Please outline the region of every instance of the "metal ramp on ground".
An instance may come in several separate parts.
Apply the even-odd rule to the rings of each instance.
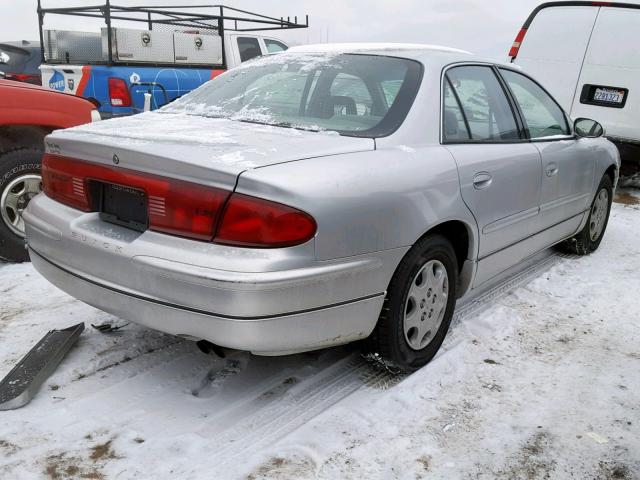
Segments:
[[[84,322],[61,330],[51,330],[28,352],[0,383],[0,410],[8,410],[20,408],[30,402],[42,384],[53,372],[77,340],[84,329]]]

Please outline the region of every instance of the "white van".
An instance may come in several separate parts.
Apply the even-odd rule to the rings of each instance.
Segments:
[[[618,145],[624,161],[640,163],[640,4],[634,4],[599,1],[563,1],[542,4],[534,10],[518,34],[509,54],[512,62],[521,66],[539,80],[574,118],[584,117],[596,119],[606,128],[607,136]]]

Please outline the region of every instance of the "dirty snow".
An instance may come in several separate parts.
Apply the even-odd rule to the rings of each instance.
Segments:
[[[523,285],[483,302],[483,307],[455,322],[442,350],[431,364],[409,377],[396,377],[367,363],[348,347],[281,358],[262,358],[230,351],[224,359],[204,355],[190,342],[131,325],[112,335],[99,334],[89,324],[126,323],[78,302],[49,285],[28,265],[0,265],[0,376],[4,376],[46,331],[84,321],[88,330],[30,404],[16,411],[0,412],[0,478],[39,479],[113,478],[268,479],[546,479],[636,479],[640,477],[640,322],[637,297],[640,290],[640,205],[614,205],[609,229],[599,251],[584,259],[549,257]]]
[[[640,188],[640,172],[639,172],[625,178],[621,178],[620,181],[620,186],[623,187],[632,188],[636,188],[636,189]]]

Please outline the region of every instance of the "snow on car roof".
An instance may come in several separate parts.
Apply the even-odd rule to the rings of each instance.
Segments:
[[[471,52],[459,49],[442,46],[425,44],[395,43],[373,43],[363,42],[361,43],[346,43],[324,44],[317,44],[298,46],[290,48],[288,52],[313,53],[343,53],[356,52],[387,53],[391,51],[402,52],[405,54],[444,53],[463,55],[472,55]]]
[[[427,50],[452,53],[472,54],[470,52],[459,49],[437,45],[421,44],[399,43],[377,43],[364,42],[360,43],[345,43],[323,44],[315,44],[291,47],[288,51],[311,52],[338,52],[372,50],[376,51],[385,50],[417,50],[422,51]]]

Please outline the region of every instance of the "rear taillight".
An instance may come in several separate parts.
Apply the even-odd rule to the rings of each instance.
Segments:
[[[97,182],[113,184],[144,191],[147,201],[149,229],[156,231],[193,239],[246,247],[261,248],[289,247],[307,242],[315,235],[317,228],[315,220],[308,214],[292,207],[262,199],[176,179],[109,166],[96,164],[52,154],[45,154],[42,163],[43,190],[47,196],[61,203],[86,212],[101,210],[92,192]]]
[[[45,153],[42,164],[43,190],[47,196],[66,205],[85,211],[98,211],[100,207],[93,203],[90,190],[92,182],[110,183],[144,191],[147,197],[149,229],[194,239],[209,241],[213,239],[219,215],[230,192],[224,190],[166,177],[96,164]]]
[[[121,107],[130,107],[132,104],[130,93],[125,81],[123,79],[116,77],[111,77],[108,79],[109,95],[110,101],[112,106]]]
[[[41,85],[41,76],[37,74],[25,74],[9,73],[5,73],[4,79],[17,81],[27,83],[38,85]]]
[[[215,238],[215,243],[220,243],[247,247],[264,248],[287,247],[305,243],[315,235],[317,227],[314,219],[306,213],[288,206],[258,198],[235,193],[229,199]]]
[[[66,205],[85,211],[91,211],[90,201],[86,183],[86,164],[62,157],[53,155],[45,154],[42,161],[41,169],[43,186],[43,190],[47,196]]]
[[[156,177],[153,182],[145,184],[138,184],[138,188],[144,189],[148,196],[149,222],[150,229],[157,231],[204,241],[211,241],[214,236],[219,215],[230,192],[219,189],[168,178]],[[124,185],[137,186],[129,182]]]
[[[517,57],[520,48],[527,32],[527,28],[522,28],[517,35],[515,40],[509,52],[509,58],[510,56],[512,61]]]

